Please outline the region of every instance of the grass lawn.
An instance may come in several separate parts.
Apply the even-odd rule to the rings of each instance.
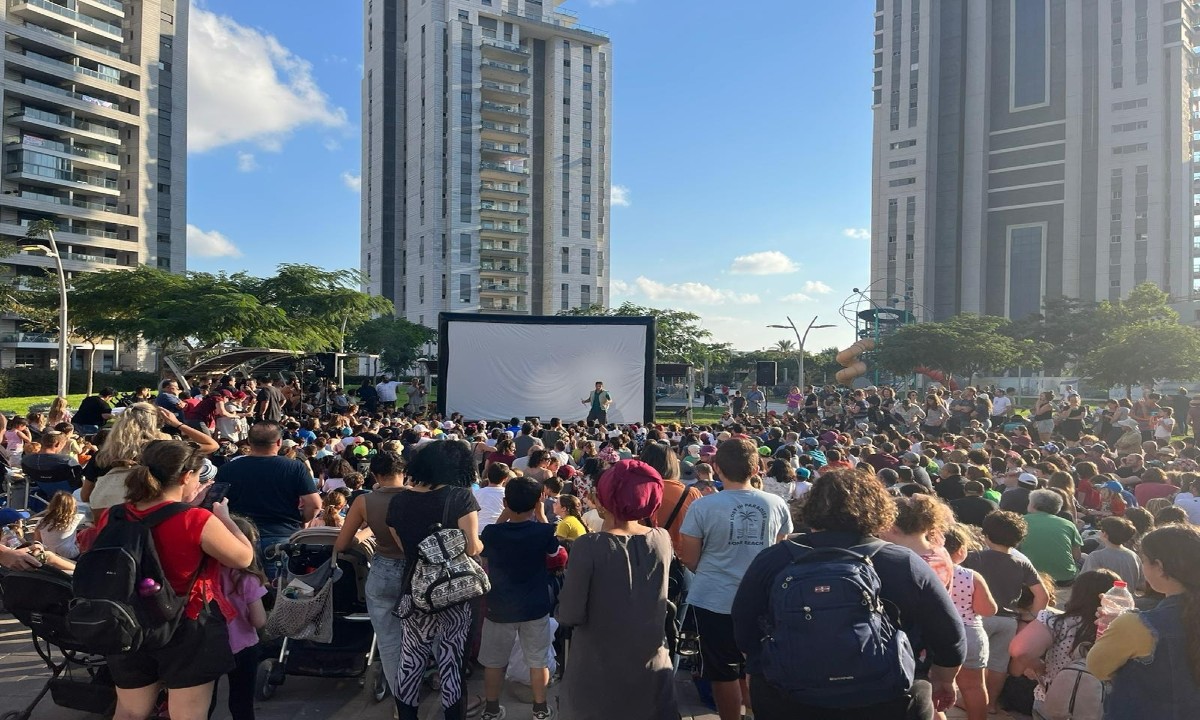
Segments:
[[[701,424],[712,424],[718,421],[725,410],[724,408],[710,408],[706,409],[694,408],[692,414],[693,422]],[[674,409],[658,409],[655,415],[655,422],[661,424],[667,424],[681,421],[677,414],[678,410]]]
[[[30,406],[35,405],[49,406],[55,397],[53,394],[45,395],[21,397],[0,398],[0,412],[9,415],[18,414],[23,416],[29,412]],[[69,407],[73,410],[77,409],[80,403],[87,395],[81,394],[74,394],[67,396]]]

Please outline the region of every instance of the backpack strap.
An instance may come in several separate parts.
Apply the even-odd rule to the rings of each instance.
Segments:
[[[175,503],[171,503],[145,516],[138,522],[150,528],[156,527],[167,520],[175,516],[183,513],[192,508],[190,505],[180,502]]]
[[[870,564],[872,559],[887,543],[877,540],[849,548],[843,548],[834,546],[817,548],[804,545],[792,540],[786,540],[783,544],[791,555],[793,563],[808,562],[820,557],[827,557],[831,555],[847,555],[862,562]]]
[[[685,487],[678,502],[662,527],[668,531],[680,512],[688,496],[688,491],[690,488]]]

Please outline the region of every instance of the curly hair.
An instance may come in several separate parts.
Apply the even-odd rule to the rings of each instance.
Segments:
[[[409,476],[415,483],[431,487],[449,486],[469,488],[477,479],[470,445],[464,441],[454,440],[429,442],[417,452],[407,468]]]
[[[133,465],[139,461],[143,450],[150,441],[164,438],[160,431],[160,417],[156,407],[148,403],[134,403],[117,417],[95,458],[98,467],[105,468]]]
[[[946,530],[954,524],[954,516],[949,506],[933,496],[920,494],[896,499],[897,515],[894,525],[901,532],[907,535],[923,534],[930,535],[944,535]]]
[[[807,495],[801,514],[805,524],[814,530],[855,532],[861,535],[876,535],[894,525],[897,512],[895,504],[882,485],[869,473],[857,470],[842,469],[822,474]]]

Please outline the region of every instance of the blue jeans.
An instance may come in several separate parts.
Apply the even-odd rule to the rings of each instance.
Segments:
[[[402,639],[402,621],[392,614],[401,594],[403,578],[406,566],[406,561],[377,556],[373,559],[365,587],[367,608],[376,637],[377,649],[382,665],[383,674],[393,692],[401,653]]]

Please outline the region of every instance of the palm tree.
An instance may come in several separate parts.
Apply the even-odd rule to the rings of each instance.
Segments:
[[[795,352],[796,348],[794,341],[786,339],[780,339],[772,348],[772,350],[783,353],[788,353]]]

